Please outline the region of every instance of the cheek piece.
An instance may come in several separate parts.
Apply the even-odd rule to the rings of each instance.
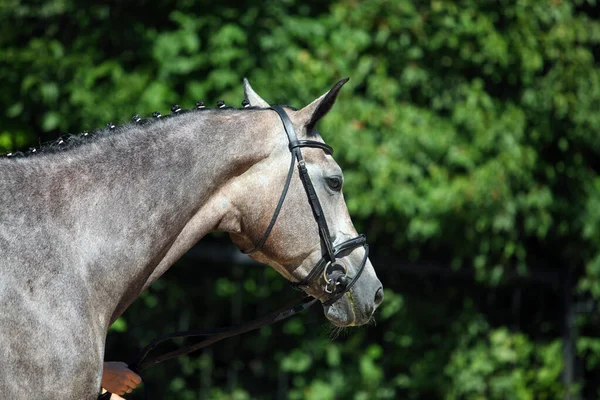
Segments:
[[[300,178],[302,182],[315,219],[318,225],[322,248],[324,254],[308,274],[308,275],[298,282],[292,282],[292,287],[299,290],[306,290],[316,280],[322,280],[321,284],[323,292],[329,297],[323,303],[326,307],[333,304],[352,288],[363,272],[369,253],[369,248],[366,242],[366,236],[362,234],[334,246],[321,205],[307,170],[301,151],[302,147],[320,148],[329,155],[333,155],[333,149],[327,144],[311,140],[298,140],[294,127],[284,109],[279,106],[269,107],[281,117],[289,142],[289,148],[291,155],[291,160],[285,184],[275,211],[265,232],[253,249],[243,252],[247,254],[254,253],[264,245],[276,221],[288,191],[293,173],[294,166],[297,162]],[[359,268],[354,276],[348,276],[348,267],[344,259],[353,251],[360,247],[364,248],[364,255]]]

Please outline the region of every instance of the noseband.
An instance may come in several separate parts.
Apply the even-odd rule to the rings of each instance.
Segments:
[[[300,178],[302,182],[319,229],[320,240],[324,248],[324,254],[308,274],[301,281],[292,283],[293,287],[300,290],[305,290],[317,279],[323,278],[323,291],[330,296],[322,305],[329,306],[339,299],[352,288],[364,270],[369,252],[369,248],[366,242],[366,236],[363,234],[334,246],[324,214],[301,152],[301,147],[321,148],[326,154],[333,155],[333,148],[324,143],[311,140],[298,140],[294,127],[285,110],[279,106],[274,106],[269,108],[277,113],[282,121],[288,138],[291,160],[285,184],[275,211],[265,232],[254,248],[244,253],[251,254],[262,248],[275,224],[288,191],[293,173],[293,168],[297,161]],[[363,246],[365,253],[358,271],[354,277],[348,276],[348,267],[342,260],[355,249]]]

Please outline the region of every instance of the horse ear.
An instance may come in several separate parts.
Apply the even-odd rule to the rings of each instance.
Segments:
[[[310,133],[318,121],[326,115],[331,109],[335,102],[341,88],[350,78],[344,78],[336,83],[329,91],[299,111],[298,112],[299,118],[306,127],[306,131]]]
[[[255,107],[269,108],[271,106],[264,100],[254,91],[249,82],[245,77],[243,80],[244,86],[244,90],[245,100],[247,100],[250,106]]]

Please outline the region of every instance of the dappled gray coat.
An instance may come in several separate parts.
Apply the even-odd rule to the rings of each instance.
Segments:
[[[251,109],[223,109],[181,112],[176,116],[134,123],[70,139],[68,144],[29,157],[0,159],[0,395],[7,399],[93,399],[98,395],[107,329],[129,304],[208,231],[228,231],[240,249],[249,249],[261,237],[277,202],[289,163],[288,142],[279,118],[246,82],[245,91]],[[263,248],[252,257],[271,265],[289,280],[298,281],[307,274],[323,252],[313,215],[300,182],[296,175],[275,226]],[[304,149],[306,163],[326,215],[333,240],[338,242],[356,236],[340,189],[328,185],[332,177],[342,178],[342,172],[331,156],[318,149]],[[367,323],[382,298],[381,285],[369,261],[363,274],[349,294],[324,309],[326,317],[338,326]],[[314,126],[331,108],[344,81],[300,111],[287,110],[299,135],[321,140]],[[364,251],[360,248],[345,258],[351,272],[356,269]],[[327,296],[317,281],[306,292],[325,301]]]

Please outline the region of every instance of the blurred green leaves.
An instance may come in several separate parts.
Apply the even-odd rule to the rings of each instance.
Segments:
[[[562,347],[560,341],[555,341],[545,345],[535,345],[523,334],[513,334],[501,328],[489,332],[487,336],[471,337],[463,342],[452,354],[450,363],[446,366],[446,373],[453,382],[452,389],[447,398],[452,399],[466,398],[497,399],[515,398],[524,399],[557,399],[563,397],[563,389],[559,382],[562,369],[561,359]]]
[[[538,1],[499,2],[473,0],[420,2],[407,0],[249,1],[242,8],[235,2],[179,1],[85,3],[75,0],[46,0],[34,5],[18,1],[0,2],[0,104],[0,152],[24,149],[66,133],[75,133],[129,120],[134,113],[166,112],[174,102],[187,109],[202,98],[208,105],[224,98],[227,104],[240,104],[244,75],[267,102],[302,106],[316,98],[342,77],[351,76],[332,113],[318,126],[324,139],[336,149],[336,159],[344,169],[347,204],[360,231],[366,231],[374,249],[389,249],[390,263],[375,266],[387,290],[375,327],[348,331],[331,343],[327,330],[314,329],[316,317],[300,317],[245,339],[252,343],[237,353],[221,347],[222,355],[182,358],[179,372],[160,370],[151,378],[170,391],[162,398],[250,399],[270,388],[269,398],[310,399],[351,398],[355,399],[432,398],[463,399],[553,399],[562,397],[559,331],[552,306],[541,312],[528,332],[510,329],[504,309],[488,315],[474,308],[480,288],[492,294],[511,277],[529,277],[541,268],[557,274],[570,267],[576,275],[578,296],[600,302],[600,184],[598,161],[600,149],[600,71],[598,67],[600,25],[594,1]],[[175,330],[190,324],[189,310],[200,304],[201,323],[210,325],[263,311],[261,305],[278,299],[286,284],[270,269],[230,277],[172,272],[180,285],[158,282],[112,330],[128,334],[134,343],[147,341],[162,328]],[[472,271],[480,287],[456,288],[444,278],[416,291],[422,281],[402,283],[395,261],[436,262],[458,272]],[[584,333],[576,348],[589,371],[599,371],[598,320],[584,315],[577,324]],[[198,292],[204,295],[192,303],[189,297]]]

